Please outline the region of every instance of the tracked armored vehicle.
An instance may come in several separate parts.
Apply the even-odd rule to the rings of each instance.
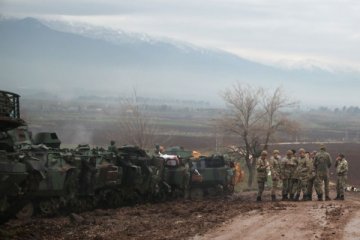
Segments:
[[[22,198],[24,194],[23,184],[28,175],[26,170],[26,166],[22,161],[18,154],[15,152],[14,139],[11,135],[11,132],[16,132],[16,128],[22,127],[26,126],[25,122],[20,118],[19,101],[20,96],[14,93],[4,91],[0,91],[0,222],[5,221],[23,207],[23,201],[14,201],[21,198]]]

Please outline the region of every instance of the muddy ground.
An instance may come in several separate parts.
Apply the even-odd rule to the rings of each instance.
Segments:
[[[360,233],[358,229],[360,221],[360,193],[349,193],[345,201],[313,202],[270,202],[267,194],[263,203],[254,202],[256,192],[243,192],[227,198],[218,198],[201,201],[185,201],[179,200],[165,203],[141,205],[110,210],[97,210],[76,215],[51,218],[34,218],[24,222],[13,220],[4,225],[0,226],[0,239],[194,239],[324,239],[360,239]]]

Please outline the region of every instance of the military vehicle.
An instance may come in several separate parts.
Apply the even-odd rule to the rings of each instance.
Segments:
[[[42,132],[38,133],[34,136],[33,141],[34,144],[37,145],[43,144],[48,147],[51,148],[59,149],[61,145],[61,141],[60,140],[55,132]]]
[[[14,140],[9,132],[19,127],[26,126],[25,122],[20,118],[19,101],[20,96],[14,93],[2,91],[0,91],[0,222],[6,221],[13,214],[23,207],[23,201],[15,201],[24,195],[24,190],[21,188],[23,183],[28,176],[25,164],[21,160],[18,154],[14,152],[15,150],[13,142]]]
[[[191,191],[190,193],[193,198],[201,199],[204,195],[216,196],[215,195],[229,194],[233,193],[234,189],[235,168],[228,162],[227,163],[222,155],[214,155],[209,157],[202,156],[197,160],[192,162],[192,169],[197,172],[201,175],[201,179],[192,177],[191,186]]]
[[[77,209],[81,211],[98,206],[106,208],[115,208],[123,205],[123,198],[121,193],[119,190],[122,180],[122,168],[117,166],[112,163],[97,149],[91,149],[88,144],[80,144],[73,153],[72,158],[72,163],[76,166],[78,174],[78,194],[80,199]]]
[[[170,155],[174,155],[177,156],[182,159],[188,159],[192,157],[192,151],[186,150],[183,147],[179,146],[172,146],[174,147],[170,147],[165,150],[164,154]]]
[[[161,156],[164,160],[164,164],[163,177],[164,181],[171,187],[171,197],[175,198],[178,197],[182,197],[189,198],[190,171],[190,160],[182,158],[176,155],[168,155],[166,154]]]
[[[96,207],[111,208],[137,203],[164,200],[168,197],[180,197],[198,199],[206,195],[212,195],[232,193],[234,184],[234,169],[222,156],[200,157],[197,161],[193,157],[192,151],[187,151],[177,146],[166,149],[165,154],[161,154],[150,157],[144,150],[132,145],[126,145],[119,148],[113,147],[107,151],[101,148],[92,148],[86,144],[80,145],[74,149],[60,149],[61,142],[56,133],[52,132],[43,132],[36,134],[34,139],[26,124],[20,117],[19,102],[20,96],[14,93],[0,91],[0,223],[15,215],[19,218],[29,218],[34,212],[46,216],[56,215],[59,211],[70,212],[79,212],[92,209]]]
[[[163,165],[162,159],[150,158],[145,151],[137,146],[130,145],[126,145],[118,148],[118,153],[116,159],[116,165],[121,166],[123,170],[123,178],[121,188],[124,194],[124,198],[129,202],[137,202],[158,200],[164,198],[164,192],[168,191],[169,186],[163,182],[161,169]]]
[[[27,208],[33,208],[42,215],[49,216],[56,214],[61,208],[65,208],[69,200],[76,197],[77,185],[76,167],[68,163],[60,152],[52,149],[50,149],[43,145],[37,145],[25,150],[20,151],[26,156],[23,161],[26,165],[27,171],[29,175],[24,186],[26,193],[26,198],[28,201]],[[25,217],[31,217],[26,215],[26,212],[20,212]]]

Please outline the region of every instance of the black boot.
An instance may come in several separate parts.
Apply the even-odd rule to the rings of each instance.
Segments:
[[[307,194],[303,194],[302,202],[303,201],[308,201],[308,195]]]
[[[341,195],[340,198],[340,200],[345,200],[344,197],[344,195]]]
[[[312,193],[308,193],[308,201],[312,201]]]
[[[261,202],[262,201],[261,196],[258,196],[256,200],[257,202]]]
[[[272,201],[276,201],[276,195],[271,195],[271,199]]]
[[[328,196],[326,196],[325,199],[325,201],[331,201],[331,198]]]
[[[323,197],[322,194],[318,194],[318,201],[323,201]]]
[[[288,199],[288,195],[286,194],[285,193],[282,197],[282,201],[287,201]]]
[[[340,200],[340,195],[338,193],[336,197],[334,200]]]

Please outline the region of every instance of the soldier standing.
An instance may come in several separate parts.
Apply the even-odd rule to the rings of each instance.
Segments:
[[[317,152],[315,151],[311,152],[313,153],[309,153],[310,169],[309,173],[308,190],[307,189],[308,195],[308,200],[311,201],[312,199],[313,192],[315,179],[316,179],[316,175],[314,165],[314,158]]]
[[[284,201],[289,199],[288,197],[290,194],[290,199],[293,199],[294,195],[292,194],[293,184],[294,182],[292,178],[293,175],[297,164],[294,157],[293,156],[293,151],[289,150],[288,149],[286,156],[281,161],[281,177],[283,182],[282,199]]]
[[[276,201],[276,192],[278,189],[280,178],[280,171],[281,173],[280,166],[280,159],[281,159],[279,150],[275,150],[273,151],[273,155],[270,159],[269,162],[272,180],[272,182],[271,197],[272,201]]]
[[[295,197],[295,201],[298,201],[302,191],[303,194],[303,200],[307,200],[308,193],[307,189],[307,185],[309,178],[309,172],[311,168],[310,165],[311,165],[309,160],[306,156],[305,150],[302,147],[299,151],[298,165],[296,170],[297,174],[297,178],[298,182],[296,195]]]
[[[115,144],[115,141],[113,140],[110,141],[110,146],[108,147],[108,151],[109,151],[115,154],[118,152],[117,148]]]
[[[261,201],[262,199],[262,194],[264,190],[265,186],[265,182],[267,181],[267,176],[270,169],[269,163],[267,159],[267,157],[268,153],[266,151],[262,151],[261,154],[260,158],[257,159],[256,164],[257,175],[258,189],[257,201]]]
[[[331,166],[332,162],[330,154],[326,152],[326,149],[324,145],[320,145],[320,152],[317,153],[314,159],[314,164],[316,176],[315,183],[315,188],[318,196],[318,200],[321,201],[323,200],[323,182],[325,185],[325,200],[327,201],[331,200],[329,196],[329,169]]]
[[[337,192],[337,197],[334,199],[337,200],[344,200],[344,191],[347,179],[348,167],[348,163],[344,156],[345,155],[340,153],[337,158],[335,164],[337,176],[337,182],[336,186]]]
[[[296,154],[296,150],[292,149],[293,157],[292,157],[295,164],[293,171],[291,175],[291,183],[292,181],[290,195],[290,200],[295,200],[295,195],[297,192],[299,183],[298,176],[298,168],[297,170],[298,164],[298,159],[295,154]]]

